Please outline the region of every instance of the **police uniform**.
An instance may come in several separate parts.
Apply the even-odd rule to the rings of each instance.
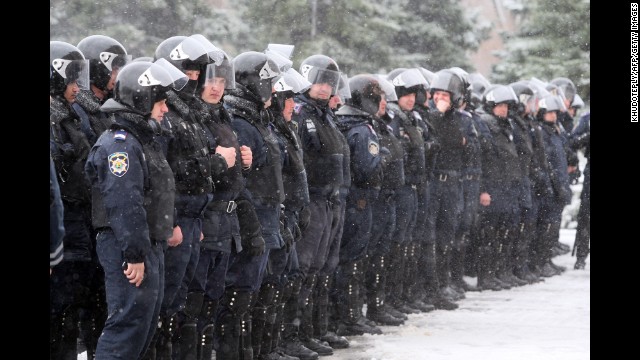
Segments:
[[[584,177],[582,191],[580,197],[581,202],[578,214],[578,222],[576,230],[576,236],[574,248],[576,252],[577,260],[575,265],[575,269],[583,269],[585,264],[585,260],[590,252],[590,111],[580,118],[578,124],[569,137],[571,147],[575,150],[580,149],[584,149],[584,155],[587,161],[583,171]]]
[[[104,269],[108,308],[110,316],[106,322],[96,350],[96,357],[102,359],[138,359],[148,346],[155,331],[164,291],[164,251],[173,228],[175,183],[173,174],[157,140],[159,125],[152,127],[143,116],[127,112],[116,112],[116,123],[100,137],[91,150],[85,168],[92,185],[93,207],[93,225],[98,230],[97,253]],[[123,273],[123,263],[145,263],[144,279],[139,287],[131,284]],[[123,108],[116,102],[109,99],[101,109],[108,112]]]

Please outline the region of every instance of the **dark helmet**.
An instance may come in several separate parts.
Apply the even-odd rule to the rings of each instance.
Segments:
[[[285,99],[292,98],[298,93],[302,93],[310,88],[312,84],[298,72],[294,68],[290,68],[281,74],[274,83],[273,88],[274,89],[272,107],[281,112],[284,108]]]
[[[122,44],[110,37],[102,35],[93,35],[83,39],[78,43],[77,47],[84,54],[85,58],[89,60],[90,68],[90,82],[101,90],[105,91],[111,76],[112,71],[121,69],[129,61],[131,57],[127,55],[126,51]]]
[[[340,71],[336,61],[327,56],[318,54],[319,55],[313,55],[302,61],[299,72],[310,82],[313,84],[320,84],[325,83],[332,86],[333,90],[331,95],[336,95],[338,90],[340,78]]]
[[[430,90],[433,97],[434,91],[445,91],[450,93],[453,108],[459,108],[465,100],[465,96],[466,88],[463,79],[451,69],[445,69],[437,72],[434,80],[431,84]]]
[[[450,70],[451,70],[455,73],[461,78],[463,82],[463,86],[465,90],[464,95],[464,100],[467,104],[471,101],[472,92],[472,88],[471,83],[468,72],[459,67],[451,67]]]
[[[506,103],[511,107],[518,103],[518,99],[512,88],[508,86],[498,84],[494,84],[487,89],[483,95],[483,107],[486,112],[491,113],[494,107],[499,104]]]
[[[201,72],[198,80],[199,82],[198,88],[202,88],[203,84],[205,84],[210,81],[216,78],[225,78],[225,89],[235,89],[235,72],[233,63],[231,59],[225,54],[224,59],[218,64],[214,62],[206,65],[205,71]]]
[[[423,105],[427,100],[427,92],[428,92],[430,88],[430,84],[433,80],[435,76],[436,75],[432,72],[422,67],[418,67],[417,70],[418,69],[427,82],[426,87],[425,85],[423,90],[422,88],[416,95],[416,103],[420,105]]]
[[[585,104],[581,97],[576,93],[570,106],[577,109],[582,108],[586,105]]]
[[[556,85],[563,91],[566,98],[569,102],[570,103],[572,102],[574,97],[576,94],[576,87],[573,82],[569,79],[565,77],[559,77],[554,79],[549,83]]]
[[[518,98],[518,107],[517,111],[521,114],[525,112],[528,103],[530,110],[535,108],[535,104],[530,102],[535,99],[534,98],[535,91],[534,91],[526,80],[523,80],[509,84]]]
[[[272,92],[272,83],[275,77],[281,74],[276,63],[267,56],[266,54],[254,51],[249,51],[240,54],[234,58],[233,63],[235,71],[235,80],[236,84],[241,84],[251,93],[261,99],[263,103],[270,99]]]
[[[397,101],[398,99],[397,95],[395,91],[395,86],[387,79],[387,75],[375,74],[376,79],[378,80],[380,85],[382,89],[385,94],[385,97],[386,101]]]
[[[68,43],[59,41],[50,41],[50,67],[51,73],[50,80],[50,95],[58,95],[63,94],[68,84],[76,82],[81,89],[89,89],[89,65],[82,52],[76,47]]]
[[[471,94],[469,103],[473,108],[477,108],[481,105],[482,101],[482,97],[485,92],[492,84],[481,74],[476,72],[469,74],[469,80],[471,84]]]
[[[188,70],[201,70],[209,61],[207,51],[201,43],[194,38],[183,36],[173,36],[160,43],[156,49],[154,60],[163,58],[179,69],[184,72]]]
[[[155,103],[166,98],[166,93],[170,87],[179,88],[185,84],[188,78],[180,70],[176,68],[165,59],[160,59],[153,63],[141,61],[137,62],[132,62],[128,64],[120,70],[117,76],[114,92],[114,100],[127,107],[143,115],[147,115],[151,113]]]
[[[542,120],[545,113],[551,111],[566,111],[566,109],[562,99],[560,96],[552,94],[547,94],[540,97],[537,102],[537,112],[536,117],[540,120]]]
[[[393,70],[387,75],[387,79],[394,85],[396,94],[398,98],[413,93],[417,95],[419,92],[426,91],[426,89],[429,85],[427,81],[418,68],[398,68]]]
[[[384,92],[381,87],[378,80],[373,75],[367,74],[361,74],[351,77],[349,80],[349,87],[351,91],[351,97],[344,103],[352,107],[363,111],[371,115],[375,115],[378,112],[380,103]]]

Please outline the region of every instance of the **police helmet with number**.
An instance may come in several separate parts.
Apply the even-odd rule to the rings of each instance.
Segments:
[[[50,41],[50,68],[51,72],[50,81],[50,95],[60,95],[65,92],[67,85],[71,84],[75,82],[80,89],[89,90],[89,65],[82,52],[77,47],[65,42],[57,41]]]

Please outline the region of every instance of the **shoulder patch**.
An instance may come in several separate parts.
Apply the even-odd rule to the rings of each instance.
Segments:
[[[372,140],[369,140],[368,149],[371,155],[378,155],[379,153],[379,147],[378,143]]]
[[[125,141],[127,136],[127,132],[126,131],[121,129],[122,130],[119,130],[115,131],[114,136],[114,140],[116,141],[123,142]]]
[[[125,152],[116,152],[108,156],[109,168],[112,173],[113,174],[118,177],[122,177],[127,173],[129,164],[128,159],[128,154]]]
[[[303,106],[303,104],[301,103],[295,103],[294,108],[294,112],[297,114],[299,114]]]

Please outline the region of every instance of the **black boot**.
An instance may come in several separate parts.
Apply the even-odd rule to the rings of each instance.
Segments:
[[[285,291],[285,295],[289,290],[292,294],[287,299],[282,311],[283,324],[281,334],[280,347],[285,354],[297,357],[302,360],[314,360],[318,359],[318,353],[309,349],[302,344],[299,337],[299,327],[301,315],[299,308],[299,298],[302,285],[302,278],[298,277],[286,284]]]
[[[77,351],[77,340],[79,335],[77,311],[75,307],[70,307],[61,314],[52,316],[50,320],[50,360],[76,360],[78,356]]]
[[[185,307],[179,317],[182,320],[178,322],[178,328],[174,337],[173,346],[174,358],[181,360],[197,360],[198,337],[197,328],[198,317],[203,315],[203,320],[207,319],[204,325],[213,323],[213,314],[207,318],[206,312],[203,313],[204,293],[188,292]]]
[[[220,309],[217,314],[215,323],[214,346],[217,360],[240,360],[240,339],[242,332],[242,322],[251,304],[251,293],[229,289],[225,291],[219,304]]]
[[[197,360],[210,360],[212,356],[213,350],[214,326],[219,300],[212,300],[206,297],[199,315],[199,322],[204,324],[198,337],[197,346]]]
[[[177,321],[175,313],[174,315],[165,316],[161,316],[160,322],[161,324],[158,330],[158,339],[156,343],[156,360],[172,360],[172,339],[177,327]]]
[[[367,310],[366,317],[378,324],[383,325],[388,325],[397,326],[403,324],[405,320],[397,318],[385,311],[384,303],[385,297],[385,293],[386,275],[384,265],[384,256],[373,256],[371,259],[369,268],[366,274],[365,281],[365,287],[367,294]]]
[[[265,355],[269,353],[270,349],[266,347],[265,352],[261,351],[265,329],[267,322],[267,317],[271,318],[271,309],[273,305],[273,300],[275,293],[275,285],[266,283],[261,286],[256,303],[253,308],[252,313],[252,340],[253,354],[256,358],[261,354]],[[271,330],[270,327],[267,331],[269,338],[270,336]]]

